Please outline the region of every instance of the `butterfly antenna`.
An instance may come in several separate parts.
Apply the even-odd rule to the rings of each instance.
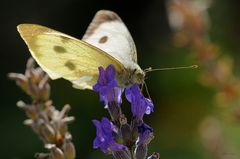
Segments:
[[[198,68],[198,65],[192,65],[190,66],[177,67],[163,68],[158,68],[154,69],[150,67],[144,70],[145,73],[149,72],[158,71],[174,70],[187,69],[194,69]]]
[[[143,84],[145,87],[148,98],[152,101],[152,100],[149,93],[147,85],[145,82],[145,80]]]
[[[140,87],[141,92],[143,92],[144,84],[145,83],[141,84],[141,89]]]

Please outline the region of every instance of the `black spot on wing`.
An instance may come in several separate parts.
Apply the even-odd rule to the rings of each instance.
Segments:
[[[60,46],[54,46],[53,49],[56,53],[66,53],[66,49],[64,47]]]
[[[108,36],[104,36],[100,38],[98,42],[101,44],[104,43],[106,43],[108,39]]]
[[[66,67],[70,70],[75,70],[76,67],[75,64],[71,63],[73,62],[67,61],[65,64]]]

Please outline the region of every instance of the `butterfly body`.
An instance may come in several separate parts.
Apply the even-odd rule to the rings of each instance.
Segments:
[[[127,28],[117,14],[111,11],[102,10],[97,12],[93,20],[89,26],[81,41],[73,37],[43,26],[34,24],[22,24],[18,25],[18,30],[21,36],[27,45],[33,57],[45,72],[53,79],[63,78],[72,82],[75,87],[82,89],[92,89],[92,86],[96,83],[98,76],[98,67],[101,66],[105,68],[110,64],[113,64],[117,72],[117,80],[120,86],[124,88],[135,83],[143,83],[145,74],[144,72],[137,63],[137,57],[136,48],[132,38]]]
[[[145,76],[145,72],[135,63],[134,63],[130,66],[132,67],[125,68],[126,70],[127,71],[123,73],[125,74],[117,74],[117,80],[120,86],[124,88],[125,88],[134,84],[134,83],[143,84],[144,82]]]

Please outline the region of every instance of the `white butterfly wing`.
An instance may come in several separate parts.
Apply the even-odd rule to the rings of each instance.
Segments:
[[[37,62],[46,73],[53,79],[62,78],[66,79],[70,81],[77,87],[81,89],[92,89],[92,87],[96,82],[98,78],[98,67],[101,66],[105,68],[110,64],[113,64],[119,75],[120,74],[124,74],[125,70],[123,65],[115,59],[103,51],[83,41],[74,38],[70,36],[46,27],[34,24],[22,24],[18,26],[18,30],[21,36],[24,40],[28,47],[32,55]]]
[[[134,64],[138,63],[137,62],[137,57],[136,48],[133,40],[127,28],[119,16],[115,13],[111,11],[105,10],[101,10],[96,13],[96,14],[88,28],[82,40],[87,42],[99,48],[112,56],[122,63],[126,68],[132,68]]]

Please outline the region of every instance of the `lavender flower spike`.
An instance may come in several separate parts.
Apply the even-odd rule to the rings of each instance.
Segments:
[[[127,147],[123,145],[119,144],[116,142],[114,137],[113,136],[114,132],[116,132],[116,130],[111,122],[106,118],[102,118],[102,120],[100,121],[94,120],[92,121],[93,123],[96,127],[96,138],[94,139],[93,148],[99,148],[105,153],[109,151],[111,152],[124,150],[128,148]]]
[[[99,77],[97,83],[93,86],[93,90],[97,92],[99,92],[101,101],[104,101],[105,105],[106,109],[107,108],[109,103],[112,102],[118,103],[116,104],[119,105],[122,103],[121,95],[123,91],[123,89],[119,87],[115,79],[116,73],[116,71],[113,65],[111,63],[104,71],[103,67],[99,67]]]
[[[148,99],[143,96],[140,90],[138,85],[136,84],[135,84],[131,87],[126,89],[125,94],[127,99],[131,104],[131,110],[134,116],[141,120],[142,120],[144,114],[150,114],[153,110],[154,106],[152,102]]]

